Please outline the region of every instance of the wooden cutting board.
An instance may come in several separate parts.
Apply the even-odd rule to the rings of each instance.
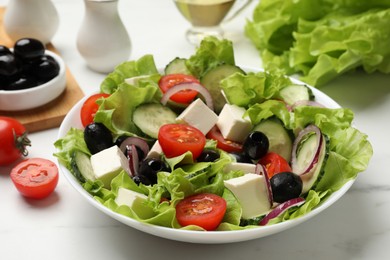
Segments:
[[[67,85],[65,90],[59,97],[47,104],[40,107],[24,111],[0,111],[0,116],[5,116],[12,117],[20,121],[30,133],[42,130],[58,127],[68,112],[84,95],[78,84],[71,73],[68,66],[66,70]],[[3,24],[3,19],[5,11],[5,7],[0,7],[0,44],[12,47],[14,43],[6,34]],[[46,47],[47,49],[60,55],[58,51],[50,42]]]

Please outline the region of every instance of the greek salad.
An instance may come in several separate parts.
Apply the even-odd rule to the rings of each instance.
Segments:
[[[65,136],[55,142],[57,158],[95,199],[113,211],[145,223],[178,229],[215,231],[240,230],[274,224],[303,216],[315,208],[346,183],[366,169],[373,152],[372,147],[366,136],[351,125],[354,116],[352,110],[345,108],[327,108],[317,101],[310,87],[303,84],[297,84],[277,71],[259,72],[245,71],[235,64],[232,42],[209,37],[204,39],[193,55],[187,58],[174,58],[162,71],[157,69],[152,55],[146,55],[137,60],[124,62],[105,78],[101,85],[100,92],[86,99],[80,111],[80,118],[84,128],[71,128]]]

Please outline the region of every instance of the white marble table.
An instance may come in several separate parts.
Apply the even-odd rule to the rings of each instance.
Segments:
[[[207,245],[183,243],[148,235],[113,220],[90,205],[61,177],[55,193],[45,200],[35,201],[24,199],[15,189],[8,176],[9,167],[0,167],[0,260],[21,259],[188,259],[345,259],[388,259],[390,250],[390,174],[388,165],[390,158],[390,115],[390,76],[376,74],[371,76],[355,73],[334,81],[321,89],[343,106],[351,108],[356,114],[355,122],[359,129],[368,134],[374,148],[374,155],[366,172],[360,174],[354,185],[339,201],[319,215],[298,226],[278,234],[255,240],[224,245]],[[194,52],[194,47],[188,44],[183,36],[188,24],[179,14],[171,0],[123,0],[119,2],[121,16],[130,34],[133,45],[131,59],[136,59],[145,54],[154,54],[157,65],[163,66],[173,58],[177,56],[187,57]],[[97,90],[104,75],[89,71],[76,48],[76,35],[82,19],[84,10],[83,1],[71,0],[53,0],[60,14],[60,27],[53,41],[85,93],[89,94]],[[234,41],[237,64],[261,67],[261,61],[255,49],[243,35],[242,31],[246,18],[250,17],[251,8],[230,24],[224,25],[229,32],[228,37]],[[56,139],[58,128],[29,135],[33,144],[30,150],[30,157],[43,157],[56,161],[52,154],[54,150],[53,143]],[[9,0],[0,0],[0,5],[6,5]]]

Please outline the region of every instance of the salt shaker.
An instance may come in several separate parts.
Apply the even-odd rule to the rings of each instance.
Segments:
[[[46,44],[50,42],[58,29],[59,23],[59,17],[55,7],[51,0],[10,0],[6,8],[4,16],[4,29],[8,36],[14,41],[16,41],[21,38],[34,38],[39,40],[43,43]]]
[[[120,63],[128,60],[131,50],[131,41],[126,29],[119,15],[118,8],[118,0],[84,0],[85,8],[85,15],[77,36],[77,47],[79,52],[86,62],[89,68],[97,72],[104,73],[109,73]]]

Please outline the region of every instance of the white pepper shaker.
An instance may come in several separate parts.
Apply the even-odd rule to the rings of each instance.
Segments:
[[[86,62],[89,68],[97,72],[104,73],[109,73],[119,64],[129,59],[131,48],[131,42],[127,31],[119,15],[118,8],[118,0],[84,0],[85,8],[85,15],[77,36],[77,47],[79,52]]]
[[[59,25],[59,17],[55,7],[51,0],[10,0],[5,10],[4,21],[4,29],[8,36],[14,41],[16,41],[21,38],[34,38],[39,40],[45,44],[49,43],[51,41],[57,30]]]

